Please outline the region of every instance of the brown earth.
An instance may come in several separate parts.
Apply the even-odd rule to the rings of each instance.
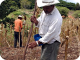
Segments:
[[[1,56],[6,60],[23,60],[23,57],[24,47],[18,48],[11,48],[4,47],[0,48],[1,52],[2,50]],[[79,54],[79,49],[80,45],[79,47],[79,42],[76,38],[76,37],[71,38],[73,39],[69,39],[71,40],[68,45],[68,49],[67,52],[68,52],[67,56],[67,60],[76,60],[74,59],[78,58]],[[25,57],[27,57],[24,59],[29,60],[40,60],[41,51],[41,47],[35,47],[37,48],[29,49],[30,48],[27,49]],[[65,56],[65,45],[63,45],[63,46],[59,48],[58,59],[56,60],[64,60]]]

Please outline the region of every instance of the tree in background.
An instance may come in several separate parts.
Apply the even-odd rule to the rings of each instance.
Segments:
[[[9,1],[7,5],[9,13],[17,10],[18,8],[18,6],[16,2],[14,1]]]
[[[78,3],[74,6],[76,6],[76,10],[80,10],[80,4]]]
[[[11,1],[15,1],[20,9],[21,8],[33,9],[35,4],[35,0],[13,0]]]
[[[0,6],[0,19],[4,19],[2,18],[6,17],[7,13],[8,15],[7,5],[6,7],[7,2],[3,1]]]
[[[69,9],[65,7],[57,7],[62,16],[63,16],[67,17],[68,15]]]
[[[6,16],[12,12],[17,10],[18,8],[18,7],[15,1],[10,1],[12,0],[8,1],[10,0],[6,0],[2,2],[0,6],[0,19],[2,19],[6,17]]]
[[[31,5],[31,2],[27,0],[20,0],[21,9],[22,8],[29,9]]]
[[[71,10],[75,10],[75,4],[70,2],[67,2],[65,7],[66,7]]]
[[[17,4],[19,9],[20,8],[21,8],[20,0],[12,0],[10,1],[15,1]]]
[[[18,6],[15,1],[10,0],[6,0],[2,2],[0,6],[0,23],[3,23],[5,26],[6,28],[6,22],[10,23],[8,24],[13,24],[14,19],[12,18],[7,18],[7,15],[14,11],[16,11],[18,8]]]
[[[57,6],[66,7],[71,10],[75,10],[75,3],[68,2],[61,0],[60,1],[60,3],[55,5]]]
[[[35,5],[35,0],[29,0],[31,3],[30,9],[33,9]]]

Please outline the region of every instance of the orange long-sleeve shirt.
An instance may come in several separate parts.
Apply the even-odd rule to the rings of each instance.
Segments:
[[[14,27],[14,31],[19,32],[21,32],[22,26],[22,21],[19,19],[18,19],[14,21],[15,26]]]

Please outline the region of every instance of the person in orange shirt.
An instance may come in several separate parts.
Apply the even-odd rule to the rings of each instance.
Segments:
[[[17,44],[17,40],[19,43],[19,35],[20,35],[20,47],[22,47],[22,38],[21,33],[22,27],[22,17],[23,16],[19,15],[17,20],[14,21],[15,26],[14,27],[14,48],[16,48]],[[20,33],[20,34],[19,34],[19,33]]]

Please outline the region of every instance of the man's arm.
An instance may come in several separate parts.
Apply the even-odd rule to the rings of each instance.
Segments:
[[[37,27],[38,23],[38,22],[35,16],[33,16],[35,15],[31,16],[31,21],[33,24],[34,22]]]

